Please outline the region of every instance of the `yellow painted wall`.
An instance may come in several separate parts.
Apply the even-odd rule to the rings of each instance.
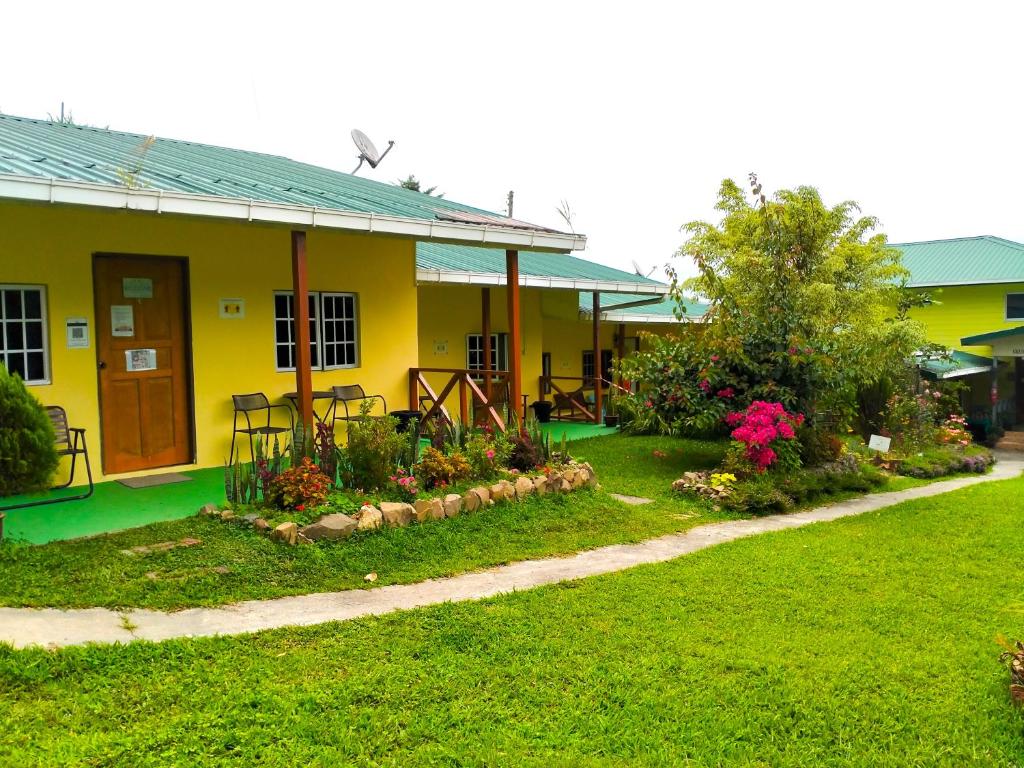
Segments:
[[[434,286],[419,287],[418,310],[419,366],[425,368],[464,369],[467,363],[467,334],[480,334],[482,326],[482,289],[477,286]],[[520,293],[522,347],[520,351],[523,391],[531,403],[537,396],[543,346],[541,311],[541,293],[539,289],[523,288]],[[491,333],[508,333],[507,294],[505,288],[491,287]],[[443,374],[425,374],[434,391],[438,393],[450,377]],[[452,413],[458,413],[458,389],[445,403]]]
[[[219,466],[229,452],[232,415],[230,394],[263,391],[274,401],[295,387],[294,373],[275,371],[273,292],[291,288],[289,229],[243,222],[228,222],[142,213],[0,202],[0,283],[45,284],[47,291],[51,383],[30,388],[43,403],[64,405],[73,424],[85,427],[95,467],[100,464],[99,406],[91,257],[97,252],[185,257],[189,266],[194,373],[197,467]],[[406,408],[408,369],[418,363],[414,242],[315,229],[307,235],[310,290],[357,293],[360,367],[312,373],[314,389],[359,382],[368,392],[384,394],[391,408]],[[91,339],[90,349],[66,349],[64,320],[75,315],[89,318]],[[244,298],[245,319],[220,319],[219,298]]]
[[[1005,319],[1005,297],[1007,293],[1024,293],[1024,282],[1015,284],[993,285],[956,286],[930,290],[936,303],[911,310],[911,316],[924,324],[930,341],[950,347],[985,356],[991,356],[991,346],[964,347],[959,343],[962,337],[1010,328],[1024,325],[1024,320],[1009,321]]]

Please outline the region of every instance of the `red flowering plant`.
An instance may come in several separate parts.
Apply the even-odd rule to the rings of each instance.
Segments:
[[[322,505],[326,500],[331,484],[330,480],[310,458],[306,456],[301,464],[290,468],[270,480],[268,499],[269,503],[282,509],[301,511]]]
[[[415,501],[419,491],[417,478],[403,468],[398,468],[395,474],[389,477],[389,482],[385,489],[385,495],[396,498],[400,501],[410,503]]]
[[[757,472],[764,472],[771,468],[794,470],[800,467],[799,443],[796,437],[796,430],[804,421],[803,415],[789,413],[781,403],[758,401],[752,403],[745,411],[730,413],[726,418],[726,422],[732,429],[731,436],[736,442],[736,453],[742,452],[742,458],[751,464]]]

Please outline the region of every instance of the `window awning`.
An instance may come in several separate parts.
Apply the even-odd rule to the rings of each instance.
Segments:
[[[952,352],[950,358],[924,360],[919,365],[923,372],[939,379],[947,379],[991,372],[992,358],[977,355],[957,350]]]

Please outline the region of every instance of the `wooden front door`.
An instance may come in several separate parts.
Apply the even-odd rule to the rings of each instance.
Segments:
[[[111,474],[192,462],[193,450],[189,365],[190,353],[186,319],[187,314],[185,262],[180,259],[99,254],[94,257],[94,278],[96,310],[96,344],[99,374],[103,471]]]

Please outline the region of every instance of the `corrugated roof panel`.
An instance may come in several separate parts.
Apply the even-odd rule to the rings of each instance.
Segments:
[[[568,255],[519,251],[519,267],[521,275],[573,279],[622,282],[655,285],[664,285],[658,281]],[[418,269],[467,273],[504,275],[506,271],[505,251],[491,248],[453,245],[434,242],[417,242],[417,265]]]
[[[84,126],[68,125],[49,121],[0,115],[0,173],[124,186],[127,175],[142,188],[290,204],[426,220],[471,218],[503,225],[507,224],[499,214],[375,181],[273,155],[156,137],[147,148],[147,136]],[[516,221],[512,226],[547,232],[554,230]]]
[[[901,251],[903,264],[911,274],[910,283],[911,287],[943,286],[969,284],[1024,282],[1024,245],[995,236],[979,236],[942,240],[895,244],[891,246]]]
[[[667,321],[675,319],[674,311],[676,304],[675,299],[667,298],[660,302],[627,308],[617,311],[622,314],[634,316],[642,315],[663,318]],[[636,301],[643,301],[652,299],[649,295],[637,294],[613,294],[601,293],[601,304],[602,312],[617,313],[615,305],[627,304]],[[694,299],[685,303],[687,318],[698,318],[703,316],[710,306]],[[581,311],[592,312],[592,293],[579,293],[579,304]]]

